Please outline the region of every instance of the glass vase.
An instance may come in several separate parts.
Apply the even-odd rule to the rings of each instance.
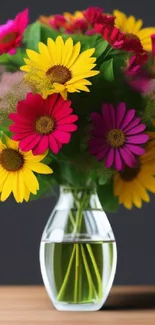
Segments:
[[[115,239],[112,229],[105,213],[102,208],[97,195],[94,189],[82,188],[73,188],[61,187],[59,199],[48,221],[42,236],[40,248],[40,262],[42,275],[45,286],[49,296],[57,310],[70,311],[92,311],[99,310],[103,305],[106,300],[112,286],[116,270],[117,254]]]

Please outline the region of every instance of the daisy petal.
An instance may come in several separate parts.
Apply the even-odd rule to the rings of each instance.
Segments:
[[[59,151],[60,150],[59,145],[57,141],[51,133],[49,136],[49,146],[51,151],[55,154],[57,154]]]
[[[141,134],[139,135],[131,136],[127,136],[126,138],[126,142],[132,144],[132,143],[135,144],[142,144],[146,143],[149,139],[149,136],[145,134]]]
[[[54,137],[60,142],[65,144],[69,142],[71,137],[71,135],[69,133],[61,131],[55,130],[57,131],[55,131],[52,133],[53,137]]]
[[[116,170],[121,171],[123,167],[122,161],[119,151],[120,150],[116,148],[115,153],[115,159],[114,163]]]
[[[65,125],[58,125],[57,128],[58,131],[72,132],[76,131],[78,127],[76,125],[72,124],[67,124]]]
[[[126,144],[126,148],[127,148],[133,153],[139,156],[144,155],[145,151],[145,149],[140,147],[141,146],[139,146],[132,144]]]
[[[111,148],[107,154],[107,156],[105,161],[105,165],[108,169],[109,168],[113,165],[114,161],[115,152],[114,148]]]
[[[137,126],[126,132],[126,134],[127,136],[137,134],[142,132],[146,129],[146,125],[145,124],[141,124]]]
[[[37,144],[40,140],[41,139],[41,135],[34,134],[32,135],[31,135],[27,137],[22,139],[19,143],[19,148],[24,151],[29,151],[33,149]]]
[[[27,167],[31,169],[32,171],[42,174],[49,174],[53,173],[52,169],[48,166],[42,163],[38,163],[30,162],[27,164]]]
[[[121,128],[123,131],[125,127],[131,122],[135,115],[136,111],[134,109],[130,109],[129,112],[128,110],[121,124]]]
[[[119,147],[119,150],[121,155],[121,159],[122,158],[125,164],[126,165],[130,167],[131,168],[132,168],[136,165],[136,161],[137,163],[135,156],[130,152],[132,151],[130,151],[126,148],[121,147],[120,149]]]
[[[43,135],[40,139],[36,145],[37,146],[34,146],[32,150],[33,150],[33,154],[35,155],[39,155],[45,152],[48,148],[48,137],[47,135]]]

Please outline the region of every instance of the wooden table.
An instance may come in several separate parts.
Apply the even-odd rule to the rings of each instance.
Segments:
[[[45,291],[44,287],[40,286],[23,286],[19,287],[11,286],[9,287],[0,287],[0,325],[102,325],[155,325],[155,287],[114,287],[109,298],[104,310],[97,312],[59,312],[54,309]]]

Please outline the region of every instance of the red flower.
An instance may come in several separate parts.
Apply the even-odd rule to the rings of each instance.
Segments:
[[[71,106],[71,101],[65,100],[58,94],[54,94],[50,96],[45,100],[38,94],[33,95],[32,93],[28,93],[26,99],[18,102],[17,113],[13,113],[9,114],[9,118],[15,123],[10,126],[10,131],[14,133],[13,139],[19,141],[19,148],[26,152],[32,150],[35,155],[41,154],[49,148],[55,155],[59,152],[63,144],[69,143],[71,138],[71,133],[77,130],[77,126],[73,123],[78,120],[78,115],[72,114],[73,110],[70,106]]]
[[[104,14],[102,8],[96,7],[90,7],[82,13],[84,14],[84,15],[87,20],[92,27],[95,27],[96,24],[106,24],[114,22],[115,18],[116,17]]]
[[[53,16],[49,22],[51,27],[56,30],[59,30],[60,28],[64,28],[65,24],[66,24],[66,20],[64,16],[62,15],[57,15],[59,14],[55,15],[54,18]]]
[[[152,53],[154,57],[155,55],[155,34],[153,34],[152,36],[151,34],[152,44]]]
[[[77,19],[71,23],[66,24],[66,31],[69,33],[85,33],[87,31],[88,27],[88,25],[87,21],[83,18],[79,18]]]
[[[130,59],[126,69],[125,72],[128,76],[132,76],[138,73],[141,69],[146,63],[148,59],[148,54],[144,52],[144,53],[132,56]]]
[[[123,51],[131,52],[140,53],[144,52],[143,48],[139,39],[135,36],[131,34],[125,34],[121,32],[118,28],[113,25],[113,23],[109,23],[105,24],[96,24],[95,27],[95,32],[101,34],[104,39],[109,42],[110,45],[115,48],[125,50]]]
[[[7,53],[11,54],[15,54],[16,51],[15,50],[17,47],[21,45],[22,38],[24,31],[28,24],[28,9],[25,10],[17,15],[14,20],[8,20],[4,25],[0,25],[0,54]]]

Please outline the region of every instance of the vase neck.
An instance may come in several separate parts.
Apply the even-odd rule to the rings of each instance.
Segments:
[[[66,205],[66,208],[68,208],[68,204],[72,209],[81,209],[85,210],[98,209],[102,209],[101,205],[99,201],[97,193],[95,188],[82,188],[70,187],[66,187],[62,186],[61,188],[60,186],[60,198],[58,204],[62,206],[63,203],[63,209]]]

